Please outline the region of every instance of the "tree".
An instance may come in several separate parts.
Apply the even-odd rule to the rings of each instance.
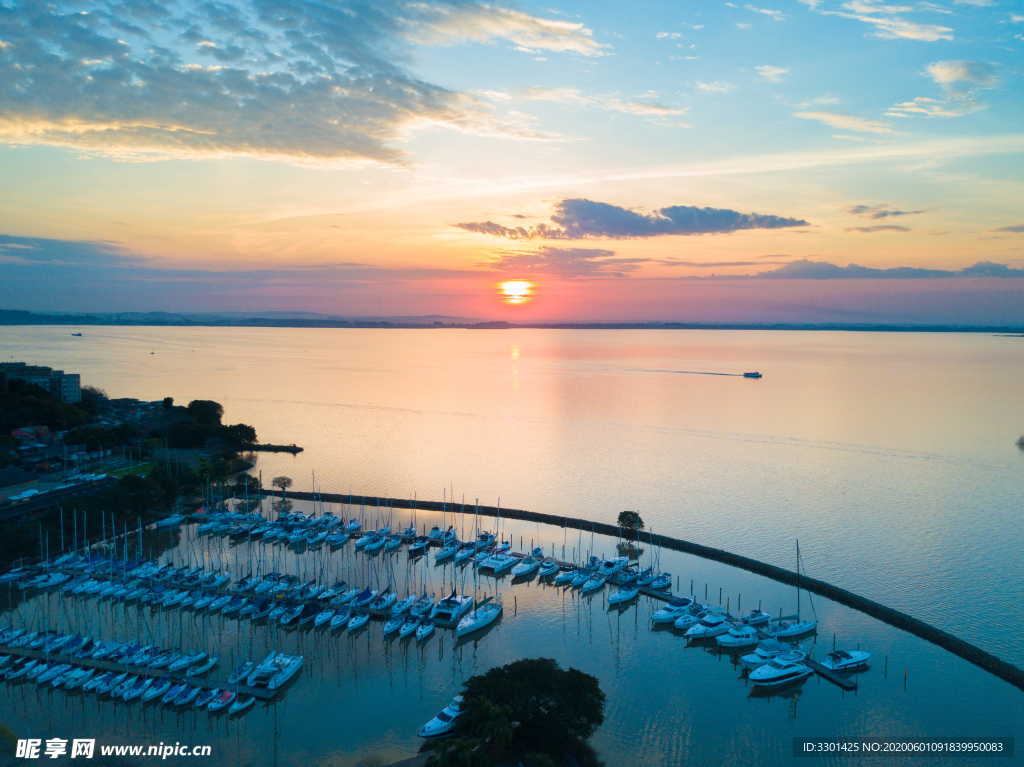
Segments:
[[[255,428],[249,425],[240,423],[222,427],[222,433],[226,438],[236,449],[240,449],[244,446],[254,444],[257,440],[257,436]]]
[[[92,415],[96,415],[109,398],[105,391],[97,387],[89,386],[83,386],[80,391],[81,397],[79,407]]]
[[[639,530],[644,529],[644,523],[638,512],[629,510],[623,510],[618,517],[618,526],[624,530],[624,537],[631,538],[635,538]]]
[[[165,410],[169,410],[173,408],[174,404],[174,400],[173,397],[168,396],[163,398],[162,405]]]
[[[581,765],[597,765],[596,757],[585,741],[603,721],[605,697],[596,678],[574,668],[563,669],[552,659],[541,658],[519,660],[471,678],[465,683],[464,708],[453,737],[428,747],[435,752],[429,764],[478,766],[521,762],[529,767],[573,763]]]
[[[279,488],[283,498],[285,492],[292,484],[292,478],[285,476],[277,476],[272,481],[272,485]]]
[[[221,420],[223,416],[223,406],[215,401],[207,400],[193,400],[188,404],[187,409],[189,413],[197,424],[212,426],[217,426],[221,424]]]

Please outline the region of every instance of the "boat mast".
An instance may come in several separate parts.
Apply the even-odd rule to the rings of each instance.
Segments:
[[[800,557],[799,540],[796,539],[797,575],[796,585],[797,587],[797,620],[799,623],[800,617],[800,608],[801,604],[800,595]]]

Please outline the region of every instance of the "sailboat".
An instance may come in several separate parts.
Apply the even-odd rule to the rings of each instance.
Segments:
[[[763,630],[767,636],[778,639],[794,638],[817,632],[817,620],[800,620],[800,580],[801,566],[799,544],[798,539],[796,545],[797,567],[797,579],[796,583],[797,593],[797,614],[793,616],[782,617],[771,620]]]

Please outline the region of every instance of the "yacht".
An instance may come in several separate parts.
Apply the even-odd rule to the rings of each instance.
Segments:
[[[577,571],[575,570],[566,570],[557,574],[553,580],[554,585],[567,585],[576,577]]]
[[[455,728],[457,718],[463,713],[463,695],[458,695],[440,712],[417,731],[418,736],[423,738],[436,737],[450,732]]]
[[[817,621],[796,620],[786,619],[776,619],[769,622],[767,626],[763,629],[764,633],[773,638],[793,638],[816,632],[817,628]]]
[[[840,650],[831,651],[821,662],[823,666],[834,671],[847,671],[861,668],[866,666],[871,657],[871,653],[866,651],[858,650]]]
[[[479,571],[482,572],[488,571],[497,576],[505,573],[512,569],[519,561],[519,559],[507,553],[495,553],[483,560],[479,566]]]
[[[771,616],[767,613],[756,609],[740,619],[743,624],[749,626],[754,626],[754,627],[766,624],[771,620]]]
[[[665,590],[671,588],[672,582],[672,577],[671,573],[661,573],[653,578],[649,585],[649,587],[655,590]]]
[[[719,636],[726,633],[730,630],[731,626],[725,614],[711,613],[704,616],[696,623],[686,630],[685,635],[688,639],[695,640],[706,639]]]
[[[740,662],[746,669],[752,669],[765,664],[774,658],[783,653],[790,651],[789,646],[775,639],[767,639],[760,642],[752,653],[744,655],[740,658]]]
[[[608,601],[609,605],[617,605],[626,604],[639,596],[639,588],[635,586],[621,587],[617,592],[609,596]]]
[[[523,558],[516,564],[512,567],[511,574],[515,577],[525,577],[531,575],[540,568],[543,553],[540,549],[536,548],[529,555]]]
[[[581,586],[581,594],[589,594],[595,592],[604,587],[607,581],[607,576],[600,574],[594,574]]]
[[[676,604],[669,604],[659,609],[652,614],[651,620],[654,625],[659,625],[672,624],[680,617],[691,614],[694,605],[693,600],[686,598],[681,598]]]
[[[803,653],[794,654],[786,653],[778,656],[767,663],[751,671],[749,677],[752,684],[759,687],[776,687],[800,681],[813,674],[813,670],[802,663]]]
[[[417,641],[423,641],[430,637],[434,631],[435,627],[433,620],[425,616],[420,618],[419,623],[416,628],[415,634]]]
[[[757,644],[759,640],[757,630],[752,626],[745,625],[731,627],[727,633],[716,636],[716,642],[719,647],[734,649],[736,648],[751,647]]]
[[[456,637],[463,637],[491,625],[503,612],[502,602],[495,600],[485,602],[464,616],[459,622],[456,628]]]
[[[757,371],[750,371],[748,372],[744,372],[743,375],[744,378],[753,379],[758,379],[762,378],[762,374]]]
[[[538,574],[540,578],[548,577],[558,572],[559,566],[555,560],[551,559],[545,559],[539,566]]]
[[[459,550],[460,546],[459,542],[456,540],[452,540],[440,548],[435,555],[435,562],[439,563],[445,561],[454,557]]]
[[[597,569],[597,574],[608,578],[616,574],[627,567],[629,563],[628,557],[623,556],[602,560]]]
[[[468,595],[458,595],[454,589],[448,597],[441,600],[431,609],[429,617],[435,621],[447,623],[456,623],[471,609],[474,601],[473,597]]]

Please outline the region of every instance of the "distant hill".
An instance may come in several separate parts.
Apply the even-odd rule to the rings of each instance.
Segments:
[[[258,313],[232,312],[184,313],[164,312],[81,313],[63,312],[45,313],[0,309],[0,325],[135,326],[288,327],[325,328],[431,328],[504,329],[525,328],[548,329],[586,329],[801,330],[891,332],[964,332],[1014,334],[1024,333],[1024,326],[994,326],[939,324],[805,323],[711,323],[660,321],[638,322],[572,322],[515,324],[503,321],[492,321],[445,315],[350,317],[304,312],[264,312]]]

